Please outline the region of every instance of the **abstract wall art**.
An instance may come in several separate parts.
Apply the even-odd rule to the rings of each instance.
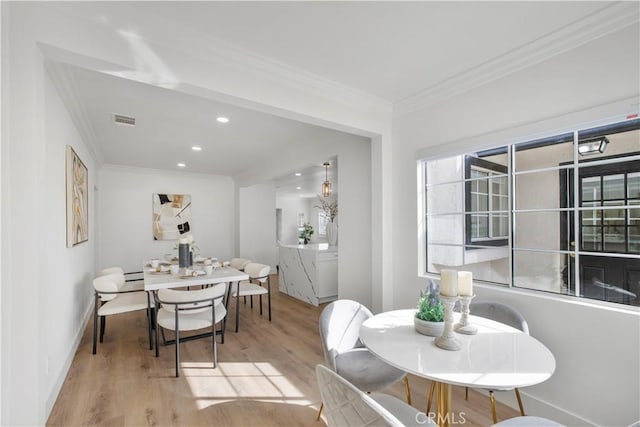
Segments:
[[[191,232],[191,196],[183,194],[159,194],[153,194],[153,240],[176,240],[182,235]]]
[[[72,247],[88,240],[88,172],[86,167],[71,146],[66,145],[66,180],[67,242],[67,247]]]

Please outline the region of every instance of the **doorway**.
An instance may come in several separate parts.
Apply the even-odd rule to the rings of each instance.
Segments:
[[[575,235],[574,211],[570,210],[561,219],[561,247],[564,250],[574,250],[578,243],[579,261],[579,293],[582,297],[639,306],[640,302],[640,169],[639,152],[631,152],[624,155],[602,156],[593,161],[581,159],[578,175],[578,239]],[[562,208],[574,208],[574,169],[561,169],[560,174],[560,202]],[[563,276],[563,281],[571,294],[576,294],[576,287],[574,282],[575,254],[567,254]],[[587,164],[598,162],[592,166]]]

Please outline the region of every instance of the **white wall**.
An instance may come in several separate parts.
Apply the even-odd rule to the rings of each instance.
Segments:
[[[233,182],[230,177],[223,176],[164,171],[136,168],[105,166],[100,172],[100,181],[98,193],[100,222],[98,231],[99,251],[98,269],[119,265],[127,271],[139,271],[143,262],[152,257],[161,257],[165,254],[178,253],[174,248],[175,240],[165,241],[154,241],[152,234],[152,194],[157,193],[180,194],[190,194],[192,203],[191,232],[203,256],[214,256],[222,260],[231,258],[235,254],[234,241],[234,191]]]
[[[273,184],[259,184],[239,189],[239,218],[240,244],[238,256],[263,264],[272,266],[272,272],[276,272],[277,258],[276,227],[276,199],[275,188]]]
[[[97,166],[79,135],[50,79],[45,75],[44,94],[44,109],[46,142],[45,146],[43,178],[47,189],[42,195],[41,223],[52,225],[43,227],[38,252],[42,270],[47,276],[40,285],[43,291],[44,315],[40,320],[40,332],[45,338],[45,347],[41,349],[44,364],[45,382],[42,392],[46,398],[46,410],[52,408],[74,356],[76,347],[84,331],[83,325],[93,298],[91,282],[94,275],[95,250],[97,240],[95,219],[96,193],[94,188],[97,175]],[[66,249],[66,228],[61,225],[66,223],[66,189],[64,169],[65,161],[65,148],[67,144],[72,146],[88,170],[89,224],[89,241]]]
[[[438,104],[394,118],[393,171],[393,224],[394,304],[397,308],[413,306],[424,281],[415,274],[420,268],[417,246],[416,225],[417,206],[415,160],[422,156],[460,153],[511,142],[529,140],[533,136],[616,117],[622,120],[629,111],[637,111],[640,80],[639,29],[636,25],[585,44],[578,48]],[[556,358],[557,371],[546,383],[524,389],[525,407],[532,408],[531,412],[556,418],[559,410],[567,425],[593,424],[611,426],[627,425],[640,419],[640,368],[637,361],[640,357],[640,315],[635,309],[611,310],[605,305],[587,303],[580,305],[562,298],[549,298],[544,295],[510,291],[502,292],[500,287],[477,291],[479,295],[512,304],[522,311],[531,323],[533,334],[552,350]],[[593,67],[596,57],[598,63],[616,66]]]
[[[91,298],[91,280],[94,270],[96,236],[93,216],[95,211],[95,185],[97,167],[89,147],[82,141],[46,72],[40,52],[29,35],[30,24],[14,14],[3,4],[3,115],[3,125],[2,144],[2,375],[2,425],[40,425],[44,423],[67,371],[82,333]],[[66,248],[65,149],[67,144],[72,146],[88,168],[89,190],[89,241],[72,248]]]

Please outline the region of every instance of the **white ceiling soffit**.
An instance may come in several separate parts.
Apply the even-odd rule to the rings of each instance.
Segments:
[[[367,95],[396,104],[396,113],[404,113],[471,89],[632,24],[638,22],[638,2],[587,2],[565,1],[543,2],[226,2],[151,2],[56,2],[54,7],[67,13],[90,19],[97,23],[132,28],[142,37],[187,51],[194,56],[211,57],[274,76],[291,85],[306,85],[311,90],[332,87],[335,91],[342,85],[345,97]]]
[[[612,3],[545,35],[494,58],[488,60],[471,69],[462,72],[402,100],[394,105],[394,114],[403,115],[436,104],[454,96],[489,83],[500,78],[534,65],[564,52],[569,51],[593,40],[623,29],[640,21],[639,2],[618,2]]]

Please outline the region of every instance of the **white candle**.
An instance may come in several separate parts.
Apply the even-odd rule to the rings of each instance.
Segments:
[[[472,272],[466,271],[459,271],[457,276],[458,286],[459,295],[464,296],[472,296],[473,294],[472,276]]]
[[[458,296],[458,276],[457,271],[453,270],[449,270],[443,269],[440,272],[441,281],[440,279],[440,294],[446,296]]]

